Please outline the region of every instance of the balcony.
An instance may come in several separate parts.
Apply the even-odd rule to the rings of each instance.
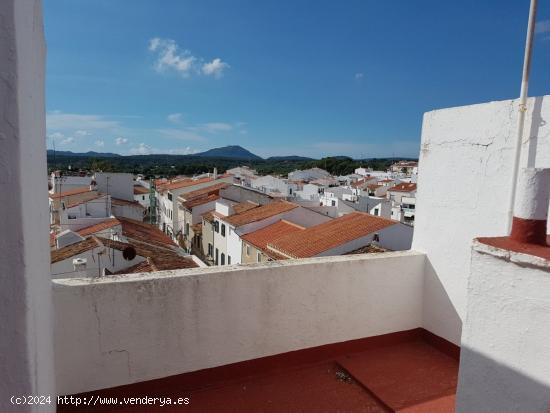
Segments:
[[[253,411],[279,411],[284,404],[313,411],[324,403],[337,402],[343,408],[373,411],[401,411],[406,408],[448,408],[454,404],[458,371],[458,347],[423,329],[426,259],[423,253],[409,251],[355,256],[333,257],[211,269],[185,270],[102,278],[54,280],[55,346],[58,393],[79,394],[83,397],[136,397],[168,395],[191,398],[193,411]],[[227,404],[228,395],[240,399],[234,404]]]

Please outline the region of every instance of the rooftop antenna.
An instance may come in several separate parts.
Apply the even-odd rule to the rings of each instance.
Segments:
[[[514,156],[511,189],[508,210],[507,233],[510,233],[513,215],[514,206],[516,194],[518,173],[519,167],[523,134],[525,115],[527,109],[526,104],[528,93],[528,86],[531,63],[534,33],[536,21],[537,4],[537,0],[531,0],[529,14],[525,46],[523,68],[518,109],[518,118],[516,134],[516,144],[514,150]]]

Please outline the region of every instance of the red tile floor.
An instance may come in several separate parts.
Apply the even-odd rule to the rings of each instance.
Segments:
[[[127,413],[156,412],[174,413],[178,412],[267,412],[367,412],[436,413],[453,412],[458,372],[458,348],[422,329],[415,329],[410,331],[318,347],[171,377],[86,394],[85,397],[141,397],[189,397],[189,405],[165,406],[100,406],[90,407],[58,406],[58,412],[80,411],[93,413],[114,411]]]

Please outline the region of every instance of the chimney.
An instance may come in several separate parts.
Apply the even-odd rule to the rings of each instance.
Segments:
[[[213,178],[214,180],[218,178],[217,168],[215,167],[214,166],[213,174]]]
[[[87,259],[85,258],[74,258],[72,262],[73,262],[73,267],[76,274],[75,275],[86,277]]]

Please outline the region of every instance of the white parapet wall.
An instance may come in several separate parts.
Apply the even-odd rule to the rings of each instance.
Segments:
[[[475,237],[506,235],[507,216],[511,186],[513,155],[517,115],[517,101],[508,100],[439,110],[426,113],[423,120],[413,249],[426,252],[428,260],[427,265],[425,311],[425,328],[455,343],[460,344],[461,325],[466,311],[467,283],[471,254],[471,242]],[[550,96],[529,98],[521,165],[526,165],[527,159],[536,167],[550,167],[550,121]]]
[[[425,254],[408,251],[352,256],[319,258],[259,265],[188,270],[106,277],[94,280],[84,279],[54,280],[56,376],[59,394],[70,394],[143,381],[316,346],[417,328],[422,325],[422,303]]]
[[[468,306],[463,335],[457,401],[457,412],[467,413],[472,412],[550,412],[550,262],[538,257],[506,251],[475,243],[472,258],[472,265],[468,291]]]

